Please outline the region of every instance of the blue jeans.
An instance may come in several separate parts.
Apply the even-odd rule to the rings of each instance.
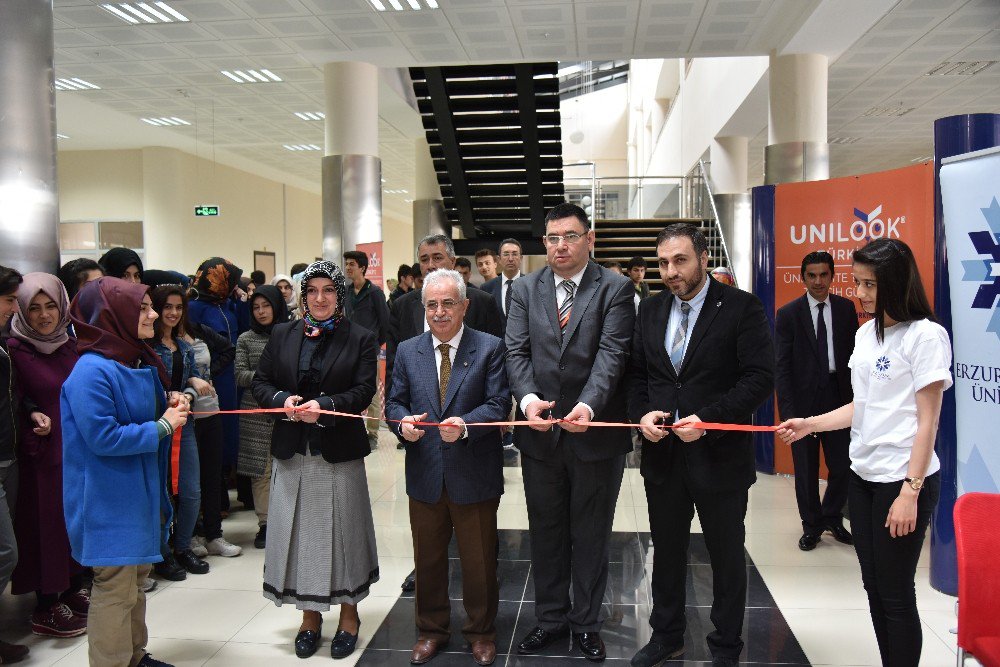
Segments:
[[[178,477],[178,500],[175,524],[174,547],[176,551],[182,551],[189,548],[200,509],[201,499],[200,468],[198,447],[196,439],[194,418],[189,418],[188,422],[182,429],[180,445],[180,455]]]
[[[11,462],[9,466],[0,467],[0,595],[5,590],[17,563],[18,557],[17,545],[13,528],[12,519],[14,513],[17,494],[18,476],[18,466],[17,462]]]

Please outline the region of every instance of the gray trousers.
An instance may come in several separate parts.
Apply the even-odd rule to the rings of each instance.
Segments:
[[[0,595],[5,591],[18,560],[18,553],[16,540],[13,527],[18,485],[18,462],[11,462],[10,465],[0,467]]]

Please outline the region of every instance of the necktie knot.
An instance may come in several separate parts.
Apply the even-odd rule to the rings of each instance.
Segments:
[[[569,296],[571,296],[574,294],[576,285],[573,280],[568,279],[562,281],[561,285]]]
[[[820,302],[817,304],[817,308],[821,311],[823,310],[826,304],[824,303],[826,302]]]
[[[442,343],[438,345],[438,349],[443,353],[441,354],[447,354],[450,348],[450,347],[449,343]]]
[[[575,284],[573,280],[565,279],[559,285],[564,289],[566,294],[561,304],[558,309],[558,320],[561,329],[564,329],[568,323],[574,298]]]
[[[680,307],[683,314],[686,315],[690,312],[691,308],[690,304],[686,302],[682,302]]]

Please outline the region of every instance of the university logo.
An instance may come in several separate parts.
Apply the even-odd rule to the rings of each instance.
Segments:
[[[970,307],[980,309],[995,309],[986,330],[1000,337],[1000,308],[997,304],[997,300],[1000,295],[1000,204],[994,196],[989,206],[980,209],[989,229],[967,233],[975,251],[981,257],[962,261],[964,272],[962,282],[977,282],[981,283]]]
[[[887,357],[883,355],[876,362],[876,369],[881,372],[884,373],[889,369],[890,365],[890,361]]]

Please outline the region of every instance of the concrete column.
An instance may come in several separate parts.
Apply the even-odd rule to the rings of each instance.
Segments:
[[[819,54],[792,54],[779,56],[772,52],[769,67],[769,138],[765,153],[765,183],[770,184],[785,182],[820,180],[829,178],[829,158],[827,138],[827,86],[828,64],[827,57]]]
[[[713,193],[722,232],[728,248],[730,266],[738,286],[743,289],[749,289],[751,282],[752,254],[752,220],[751,199],[748,191],[748,138],[743,136],[715,137],[710,147],[711,166],[710,170]]]
[[[711,175],[713,190],[716,194],[746,194],[748,184],[748,138],[744,136],[729,136],[727,137],[716,137],[712,142],[710,147]]]
[[[378,152],[378,67],[367,63],[353,62],[337,62],[324,65],[324,76],[326,101],[325,138],[325,156],[322,163],[323,217],[323,258],[342,264],[343,252],[355,249],[358,243],[382,241],[381,164]]]
[[[414,199],[412,203],[414,244],[424,237],[433,234],[442,234],[451,237],[451,226],[445,215],[442,198],[428,143],[424,137],[418,137],[414,143],[414,162],[415,178]]]
[[[38,271],[55,272],[59,265],[58,230],[59,217],[56,187],[56,127],[53,64],[53,17],[51,0],[3,0],[0,4],[0,146],[0,264],[25,272]]]

